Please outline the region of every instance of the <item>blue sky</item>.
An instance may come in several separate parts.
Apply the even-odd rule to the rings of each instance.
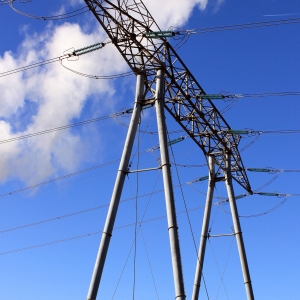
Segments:
[[[102,230],[118,166],[116,162],[79,175],[0,198],[0,299],[85,299],[93,269]],[[178,53],[207,93],[227,92],[233,94],[299,91],[300,80],[299,41],[300,24],[287,25],[192,35]],[[73,74],[57,63],[0,78],[1,101],[0,114],[0,126],[1,140],[111,114],[133,105],[135,82],[134,77],[108,81],[93,80]],[[120,158],[129,120],[128,116],[103,121],[0,145],[0,165],[1,195]],[[297,299],[300,294],[298,279],[299,262],[299,196],[289,196],[286,202],[275,211],[259,217],[241,218],[241,222],[254,292],[256,299]],[[1,42],[0,47],[0,73],[32,63],[60,56],[71,47],[77,49],[103,40],[107,37],[90,12],[62,21],[38,21],[16,13],[6,4],[0,7]],[[300,1],[258,0],[243,2],[237,0],[213,1],[150,1],[144,1],[161,27],[177,26],[186,29],[202,28],[242,23],[269,21],[289,17],[300,17]],[[163,193],[156,192],[151,196],[140,197],[138,201],[139,220],[145,214],[142,230],[137,239],[136,299],[157,299],[148,261],[149,259],[159,299],[170,299],[174,297],[174,291]],[[131,175],[126,181],[120,207],[114,232],[99,292],[98,299],[113,299],[127,299],[132,298],[133,278],[133,253],[129,253],[134,239],[134,226],[126,226],[135,222],[135,200],[137,181],[139,196],[163,189],[159,172],[147,172],[139,175]],[[232,128],[260,130],[299,130],[299,96],[286,97],[241,98],[224,116]],[[235,239],[225,237],[209,240],[204,268],[204,274],[210,299],[246,299]],[[295,134],[274,134],[260,134],[256,142],[241,153],[245,167],[260,168],[270,167],[286,170],[299,170],[299,136]],[[193,179],[208,175],[205,167],[174,167],[172,169],[177,211],[184,212],[184,195],[197,247],[199,241],[207,183],[189,184]],[[101,50],[81,57],[78,62],[65,62],[71,68],[90,75],[107,75],[125,72],[128,68],[111,44]],[[178,213],[178,221],[187,299],[191,297],[196,260],[196,254],[186,213]],[[16,8],[31,14],[47,16],[80,8],[84,2],[34,0],[29,3],[15,3]],[[254,195],[237,200],[240,216],[254,215],[269,211],[284,199]],[[134,154],[153,148],[158,144],[154,111],[150,109],[144,112],[139,139],[134,148]],[[201,165],[205,163],[204,155],[188,138],[172,147],[172,161],[182,165]],[[300,194],[297,172],[281,172],[279,177],[261,191]],[[230,233],[232,224],[228,206],[214,204],[212,214],[211,233]],[[132,168],[157,167],[158,151],[148,151],[132,160]],[[254,191],[270,181],[275,174],[247,172]],[[181,128],[167,115],[170,139],[179,138],[183,133],[171,133]],[[223,182],[217,184],[215,197],[227,197]],[[249,144],[256,137],[244,137],[239,148]],[[117,289],[117,284],[127,257],[129,258]],[[227,103],[215,101],[216,106],[221,110]],[[235,185],[236,196],[245,192]],[[199,299],[207,299],[203,288]],[[223,284],[219,282],[225,268]],[[71,216],[60,218],[75,212],[82,212]],[[64,241],[81,235],[85,237]],[[177,186],[183,184],[182,191]],[[41,222],[33,226],[23,226]]]

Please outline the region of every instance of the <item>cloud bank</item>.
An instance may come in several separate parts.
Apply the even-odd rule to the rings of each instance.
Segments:
[[[100,99],[110,98],[116,91],[116,87],[113,82],[92,80],[72,74],[61,67],[58,62],[44,67],[1,78],[0,83],[1,96],[0,117],[0,135],[3,140],[67,124],[80,117],[90,96],[96,96]],[[1,145],[0,152],[0,182],[12,178],[17,178],[27,183],[31,183],[48,178],[56,174],[69,172],[77,169],[86,154],[82,136],[67,130],[29,139]],[[73,46],[80,48],[101,41],[106,37],[99,25],[92,29],[88,24],[65,23],[56,27],[51,22],[40,34],[27,32],[25,27],[23,34],[23,40],[15,53],[8,50],[0,57],[0,73],[30,64],[59,56],[67,49]],[[162,1],[154,0],[144,0],[145,4],[154,17],[161,28],[167,28],[171,26],[181,26],[186,22],[195,8],[203,10],[208,6],[208,0],[188,0],[182,1],[166,0]],[[89,74],[106,75],[123,72],[127,69],[123,59],[112,45],[105,47],[100,51],[85,56],[73,65],[75,69]],[[103,107],[108,106],[108,102],[103,102]],[[90,14],[86,19],[94,17]],[[85,32],[83,28],[90,28]],[[70,0],[71,5],[74,1]]]
[[[185,24],[192,13],[193,9],[197,8],[201,10],[205,10],[208,4],[208,0],[186,0],[182,1],[166,0],[161,1],[157,0],[143,0],[144,3],[156,21],[159,26],[163,29],[168,28],[171,26],[181,26]]]
[[[0,111],[0,132],[1,140],[9,139],[14,137],[52,128],[70,123],[75,118],[79,118],[89,97],[96,95],[100,98],[109,98],[114,94],[115,90],[113,83],[106,81],[97,81],[78,76],[67,71],[57,62],[42,68],[30,70],[24,73],[19,73],[1,78],[0,85],[2,96]],[[33,182],[47,178],[60,171],[68,172],[76,169],[84,154],[82,137],[66,130],[26,140],[1,145],[0,166],[0,180],[4,180],[8,177],[16,177],[27,182]],[[27,35],[19,47],[17,55],[7,50],[0,59],[0,72],[18,68],[29,64],[60,56],[67,49],[74,45],[81,47],[103,40],[104,36],[100,31],[96,30],[89,34],[83,32],[78,24],[66,23],[58,27],[48,26],[41,35],[32,34]],[[122,59],[112,47],[102,48],[101,53],[93,53],[82,58],[71,66],[76,69],[86,71],[92,74],[103,74],[124,72],[126,66]]]

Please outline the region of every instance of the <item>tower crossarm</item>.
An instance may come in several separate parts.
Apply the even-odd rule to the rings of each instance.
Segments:
[[[205,92],[173,48],[162,35],[156,36],[155,32],[160,31],[159,27],[141,0],[119,0],[115,1],[101,0],[84,0],[113,43],[134,73],[144,72],[146,76],[145,100],[153,98],[155,92],[156,76],[157,69],[163,68],[165,72],[165,108],[188,135],[202,150],[206,156],[213,156],[216,164],[221,171],[225,171],[225,156],[228,152],[231,158],[232,172],[233,179],[250,193],[252,193],[250,185],[238,148],[240,140],[240,135],[230,133],[231,128],[211,100],[204,96]]]

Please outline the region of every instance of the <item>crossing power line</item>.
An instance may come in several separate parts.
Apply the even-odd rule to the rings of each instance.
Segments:
[[[257,134],[268,133],[267,131],[263,132],[263,131],[245,130],[234,130],[229,128],[224,130],[225,125],[222,129],[217,132],[219,134],[223,136],[221,138],[223,142],[225,139],[224,137],[226,136],[226,140],[227,142],[228,135],[233,135],[231,136],[237,135],[237,136],[241,134],[242,136],[243,134],[248,135]],[[286,198],[292,195],[293,194],[281,194],[277,193],[257,192],[255,191],[252,193],[257,195],[264,196],[272,196],[281,197],[281,196]],[[180,105],[183,103],[180,101],[184,101],[188,102],[190,99],[186,98],[186,99],[181,98],[180,100],[178,96],[178,100],[177,98],[175,99],[179,101],[175,103],[174,98],[171,98],[171,101],[174,101],[172,104],[175,105]],[[69,70],[76,73],[79,75],[97,79],[102,79],[102,78],[95,76],[85,74],[71,70]],[[12,252],[16,252],[34,248],[39,247],[41,246],[39,245],[37,246],[31,246],[26,248],[20,249],[12,250]],[[244,97],[240,94],[234,95],[236,99],[237,98],[247,98],[247,97],[245,93]],[[296,130],[291,130],[288,132],[286,130],[282,133],[298,133],[300,132]],[[255,169],[253,168],[249,168],[245,168],[246,171],[252,171]],[[196,34],[195,32],[187,33],[186,31],[184,34],[190,35],[192,34]],[[206,95],[208,100],[217,100],[217,98],[215,99],[207,97],[210,95]],[[57,242],[49,242],[50,243],[43,244],[44,246],[52,244]],[[201,92],[197,96],[205,98]],[[73,238],[69,238],[65,240],[72,240],[79,237],[75,237]],[[275,24],[271,25],[263,25],[266,26],[270,26],[281,25],[279,24]],[[169,56],[173,59],[175,57],[176,59],[176,54],[172,54],[174,56]],[[194,122],[194,118],[190,118],[189,122]],[[255,26],[253,27],[244,27],[246,28],[263,27],[261,26]],[[151,85],[150,83],[147,88],[148,88],[150,92]],[[0,253],[1,255],[8,254],[8,252],[3,252],[5,253]],[[155,75],[149,73],[149,77],[154,76],[156,75],[154,74]],[[182,115],[182,120],[184,120],[183,118],[188,116],[186,115]],[[243,29],[241,28],[238,28],[234,29],[227,29],[230,30]],[[171,53],[172,53],[172,49],[167,47],[168,52],[171,49]],[[277,95],[280,96],[292,96],[291,95],[284,95]],[[272,172],[269,170],[267,171],[259,171],[262,172]],[[153,36],[149,38],[156,38],[155,34]],[[211,139],[209,135],[207,135],[207,139]],[[195,83],[193,82],[192,81],[191,84],[186,86],[192,86],[190,85]],[[211,118],[215,118],[215,115],[212,115]],[[64,240],[59,240],[58,242],[62,242]],[[134,225],[138,224],[137,223],[136,221],[133,225]],[[158,38],[164,38],[164,36],[162,36]],[[265,97],[271,96],[269,95],[265,95]],[[292,24],[290,23],[283,23],[286,24]],[[183,79],[182,82],[186,82]],[[277,133],[281,133],[281,132],[277,131]],[[298,96],[294,94],[293,96]],[[92,233],[90,235],[94,234],[96,233]],[[59,61],[62,63],[62,60]],[[215,126],[212,128],[215,129]],[[221,149],[221,146],[218,148]],[[123,225],[126,226],[130,226],[128,225]],[[128,72],[131,73],[132,75],[132,72]],[[273,133],[276,131],[271,132]],[[294,197],[296,194],[293,195]],[[126,3],[126,1],[123,2]],[[222,110],[221,113],[223,113]],[[111,1],[106,1],[109,2]],[[223,30],[218,30],[221,31]],[[44,132],[47,133],[49,132]]]
[[[227,25],[219,26],[204,28],[199,28],[193,29],[183,30],[176,32],[173,33],[175,34],[202,34],[206,33],[219,32],[236,30],[249,29],[265,27],[277,26],[282,25],[295,24],[299,24],[300,22],[300,18],[289,18],[285,19],[275,20],[260,22],[256,22],[240,24]]]
[[[7,0],[4,4],[9,4],[12,10],[19,14],[27,17],[30,18],[38,20],[47,21],[59,20],[71,18],[85,13],[89,11],[89,8],[86,6],[84,6],[80,8],[66,13],[50,16],[38,16],[27,13],[15,8],[14,4],[15,0]],[[21,3],[25,3],[32,2],[32,0],[27,0],[29,1],[18,1]]]
[[[60,56],[46,60],[30,64],[29,65],[6,71],[0,73],[0,77],[3,77],[17,73],[26,71],[31,69],[49,64],[54,62],[58,62],[59,61],[62,65],[62,61],[66,59],[79,59],[80,56],[99,50],[103,48],[103,47],[112,42],[99,42],[79,49],[69,48],[71,49],[66,50],[62,56]],[[116,74],[118,75],[98,76],[99,78],[96,79],[110,79],[117,78],[121,75],[122,78],[125,74]]]
[[[6,143],[13,142],[24,139],[37,136],[46,134],[58,131],[64,130],[75,127],[93,123],[117,117],[125,114],[128,113],[126,110],[125,111],[121,111],[116,113],[105,116],[100,117],[86,120],[78,122],[71,124],[61,126],[52,128],[37,132],[27,134],[19,136],[4,140],[0,140],[0,144],[4,144]]]
[[[47,223],[74,216],[93,211],[103,208],[108,207],[109,203],[87,209],[78,211],[64,215],[59,216],[31,223],[26,224],[11,228],[5,229],[0,231],[0,234],[22,229],[42,224]],[[6,251],[0,252],[1,256],[25,251],[53,245],[91,236],[101,234],[102,230],[81,235],[69,237],[62,239],[44,243]],[[277,209],[284,204],[289,197],[299,197],[300,194],[288,194],[272,192],[260,192],[254,194],[262,196],[271,197],[284,198],[281,202],[272,208],[268,210],[258,214],[254,214],[246,216],[239,215],[239,217],[246,218],[251,218],[256,217],[263,216]],[[142,222],[125,224],[114,228],[116,230],[124,229],[128,227],[132,227],[136,225],[136,224],[140,225],[155,221],[161,220],[166,218],[168,216],[160,216],[149,219],[143,220]],[[206,206],[198,206],[190,209],[177,212],[177,215],[184,214],[202,209]],[[154,193],[161,193],[165,190],[158,190],[147,194],[139,195],[139,198],[149,196]],[[131,201],[136,199],[136,195],[132,197],[127,199],[122,200],[121,202]],[[213,204],[219,206],[229,201],[224,200],[219,202],[216,202]],[[235,198],[240,199],[248,196],[252,196],[249,194],[244,194]],[[174,187],[176,188],[180,186],[188,184],[189,183],[185,183]],[[224,210],[227,213],[231,213]]]

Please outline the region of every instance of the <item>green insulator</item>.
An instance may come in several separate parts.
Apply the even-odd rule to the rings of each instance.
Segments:
[[[224,131],[229,134],[248,134],[249,132],[245,130],[233,130],[232,129]]]
[[[206,176],[202,177],[195,179],[190,182],[191,183],[201,182],[209,179],[209,176]]]
[[[157,32],[149,32],[145,33],[145,36],[149,38],[162,38],[173,37],[174,35],[175,34],[171,31],[161,31]]]
[[[184,140],[184,139],[185,138],[182,137],[178,138],[168,142],[168,146],[178,143]]]
[[[89,53],[100,49],[98,48],[91,48],[85,51],[87,52],[84,53]]]
[[[150,108],[154,105],[148,104],[146,106],[145,104],[142,108],[142,110],[145,110]]]
[[[75,52],[76,55],[79,56],[92,52],[101,49],[99,47],[97,48],[88,48],[87,50],[83,51]]]
[[[234,199],[236,200],[244,198],[245,197],[249,195],[247,194],[242,194],[240,195],[235,197]],[[229,202],[229,201],[228,197],[224,202]]]
[[[81,48],[75,51],[84,51],[84,50],[99,46],[99,45],[103,45],[101,43],[97,43],[95,44]]]
[[[247,168],[248,171],[255,172],[270,172],[270,170],[269,169],[257,168]]]
[[[259,192],[256,194],[264,196],[276,196],[276,197],[280,194],[276,193],[263,192]]]
[[[92,45],[82,48],[78,49],[74,51],[75,55],[80,56],[84,54],[92,52],[100,49],[104,47],[106,45],[102,43],[97,43],[93,45]]]
[[[85,54],[89,52],[87,49],[86,51],[82,51],[77,54],[77,56],[80,56]]]
[[[75,50],[75,55],[80,56],[86,53],[87,52],[82,50],[78,52],[76,51]]]
[[[144,106],[143,105],[142,110],[145,110],[150,108],[153,106],[150,104],[148,104]],[[127,113],[132,113],[133,112],[133,108],[129,108],[131,109],[128,109],[124,112]]]
[[[218,94],[200,94],[199,97],[201,97],[203,99],[224,99],[225,97],[224,95]]]
[[[79,52],[84,50],[86,48],[80,48],[76,50],[75,51],[75,52]]]
[[[209,176],[206,176],[199,178],[198,181],[204,181],[209,179]]]
[[[131,109],[128,109],[124,112],[127,113],[132,113],[133,112],[133,108],[129,108]]]

